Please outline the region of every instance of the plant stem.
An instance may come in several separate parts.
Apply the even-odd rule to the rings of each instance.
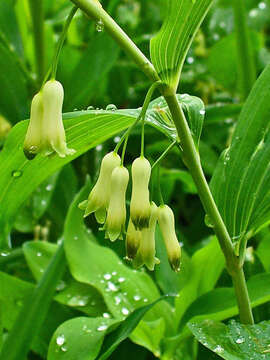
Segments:
[[[242,324],[254,324],[254,321],[251,307],[247,288],[243,269],[242,267],[238,269],[238,271],[232,274],[232,278],[236,296],[237,301],[239,310],[240,320]]]
[[[43,0],[29,0],[29,2],[31,13],[33,28],[34,41],[35,53],[35,58],[38,78],[38,82],[41,86],[45,70],[45,54],[44,31],[44,19]]]
[[[52,75],[51,73],[52,79],[55,79],[59,60],[60,53],[63,46],[64,42],[66,38],[67,32],[71,22],[78,8],[77,6],[74,6],[71,10],[67,18],[62,32],[59,40],[57,46],[52,63]]]
[[[23,251],[22,248],[17,248],[7,253],[6,256],[0,256],[0,266],[5,265],[9,263],[15,262],[17,260],[24,257]]]
[[[250,40],[248,27],[247,20],[247,14],[246,9],[245,0],[233,0],[234,12],[235,24],[235,28],[237,40],[238,64],[239,84],[240,82],[241,96],[242,100],[245,100],[249,93],[253,85],[256,80],[256,69],[254,56],[251,45]]]
[[[159,80],[159,77],[152,64],[139,49],[128,36],[110,16],[96,1],[90,0],[70,0],[85,12],[85,13],[96,21],[100,21],[101,20],[104,25],[104,29],[111,35],[120,46],[133,60],[139,67],[148,77],[148,78],[154,82]]]
[[[175,92],[170,89],[160,86],[161,91],[166,100],[172,115],[182,145],[184,161],[189,169],[195,183],[197,187],[200,198],[206,212],[209,216],[213,224],[214,229],[225,257],[228,271],[233,278],[237,300],[239,307],[240,319],[246,319],[251,324],[253,323],[252,316],[247,317],[246,314],[251,313],[251,308],[244,278],[244,272],[240,277],[239,272],[243,271],[238,258],[235,253],[232,241],[214,200],[203,172],[199,154],[194,143],[191,133],[183,112],[177,100]],[[136,46],[132,41],[105,11],[101,7],[99,4],[92,0],[70,0],[96,21],[102,20],[105,29],[116,41],[121,47],[134,61],[147,76],[151,80],[157,82],[159,78],[152,64]]]
[[[155,167],[159,164],[168,153],[175,145],[177,142],[176,140],[172,142],[168,147],[155,162],[152,166],[152,171],[153,171]]]
[[[245,281],[243,270],[239,263],[239,259],[235,254],[232,242],[225,225],[216,205],[203,172],[198,151],[195,146],[187,121],[174,93],[171,93],[164,96],[168,105],[178,133],[183,151],[183,158],[190,172],[198,190],[199,196],[206,212],[209,216],[212,223],[220,245],[225,257],[228,271],[232,277],[239,309],[240,319],[245,321],[245,323],[253,324],[253,320],[251,307]]]

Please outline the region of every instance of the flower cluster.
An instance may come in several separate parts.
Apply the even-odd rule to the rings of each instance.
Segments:
[[[166,205],[157,206],[154,202],[150,202],[149,185],[151,174],[151,166],[148,160],[143,156],[134,160],[131,170],[132,176],[132,192],[130,206],[130,217],[126,234],[126,248],[127,258],[132,261],[135,267],[140,267],[144,265],[150,270],[154,270],[155,265],[161,262],[155,256],[156,251],[155,246],[155,232],[157,223],[159,223],[167,251],[169,261],[173,270],[179,271],[180,265],[181,248],[177,239],[175,231],[174,216],[172,210]],[[79,206],[84,212],[85,217],[94,212],[97,220],[100,224],[104,224],[105,236],[112,241],[119,239],[123,239],[125,233],[126,219],[126,192],[129,180],[129,172],[121,163],[119,155],[115,152],[111,152],[103,158],[98,179],[87,200],[83,201]]]
[[[43,88],[33,98],[31,106],[30,120],[24,143],[24,152],[26,157],[31,160],[39,153],[45,155],[49,155],[55,152],[61,157],[75,153],[74,149],[68,149],[66,143],[66,138],[62,118],[62,108],[64,96],[64,92],[61,83],[55,80],[51,80],[46,82]]]

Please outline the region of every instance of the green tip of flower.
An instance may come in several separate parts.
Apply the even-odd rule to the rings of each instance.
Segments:
[[[23,150],[25,157],[29,160],[33,160],[36,156],[37,154],[33,152],[29,149],[28,148],[24,148]]]
[[[142,230],[149,227],[149,219],[151,218],[147,217],[143,217],[137,216],[139,217],[134,217],[133,216],[132,221],[134,225],[136,230]]]
[[[82,201],[82,202],[78,204],[78,208],[81,210],[85,211],[87,207],[88,200],[86,200]]]
[[[121,232],[118,231],[120,230],[109,229],[109,230],[107,229],[105,234],[105,238],[109,239],[112,242],[117,241],[115,240],[120,239],[122,240],[123,238]]]
[[[180,272],[180,259],[179,257],[175,257],[175,258],[170,259],[170,265],[173,271],[178,272]]]
[[[126,254],[128,259],[131,260],[135,259],[138,249],[139,246],[134,242],[127,242],[126,247]]]
[[[95,216],[95,217],[98,223],[100,224],[104,224],[106,217],[106,210],[105,208],[101,208],[97,210],[96,209]]]

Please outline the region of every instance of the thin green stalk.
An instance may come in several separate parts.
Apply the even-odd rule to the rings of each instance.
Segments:
[[[254,54],[252,48],[250,41],[249,32],[247,21],[247,13],[246,9],[245,0],[233,0],[234,13],[235,23],[235,30],[237,38],[238,65],[239,80],[241,91],[241,96],[242,100],[245,100],[249,94],[251,89],[253,85],[256,80],[256,70]]]
[[[123,167],[124,163],[124,159],[127,146],[129,136],[128,135],[125,139],[125,140],[122,152],[121,160],[121,164]]]
[[[62,33],[58,42],[57,46],[52,63],[52,79],[55,79],[59,60],[60,53],[63,46],[64,42],[66,38],[67,32],[71,22],[78,8],[77,6],[74,6],[71,10],[66,20]]]
[[[145,156],[144,155],[144,146],[145,140],[144,142],[145,136],[145,117],[143,117],[142,120],[141,138],[141,157]]]
[[[152,166],[152,172],[154,169],[164,158],[175,145],[177,142],[176,140],[172,142],[168,147],[161,155]]]
[[[62,242],[41,279],[31,294],[25,301],[23,307],[18,315],[14,324],[3,346],[0,356],[0,360],[20,360],[25,359],[34,339],[38,334],[43,323],[46,317],[58,282],[62,277],[65,267],[65,261],[64,246]]]
[[[161,206],[164,205],[164,200],[162,194],[161,188],[160,177],[160,167],[158,167],[157,170],[157,178],[158,192],[160,204]]]
[[[134,61],[145,74],[154,82],[159,80],[159,77],[153,66],[146,56],[142,53],[139,49],[128,36],[110,16],[96,1],[92,0],[71,0],[74,4],[84,11],[85,13],[96,21],[100,21],[104,24],[104,28],[115,40],[121,47]]]
[[[45,69],[45,53],[44,30],[44,17],[43,0],[29,0],[29,2],[31,13],[33,28],[34,43],[35,51],[35,58],[38,78],[38,82],[41,86],[43,80]]]
[[[128,129],[124,134],[116,146],[114,150],[115,153],[117,153],[119,149],[122,144],[130,134],[135,127],[139,122],[141,119],[145,119],[146,113],[150,102],[152,98],[153,94],[157,87],[161,85],[161,82],[158,81],[158,82],[153,83],[149,89],[146,95],[142,109],[138,117],[135,121]]]
[[[239,309],[240,318],[244,323],[253,324],[253,319],[250,315],[252,312],[243,272],[241,265],[239,265],[239,259],[235,254],[232,242],[225,225],[216,205],[203,172],[199,154],[196,148],[187,122],[184,114],[177,100],[176,95],[174,93],[165,95],[165,98],[168,105],[178,133],[183,151],[183,157],[186,165],[187,165],[198,190],[199,196],[206,212],[209,216],[214,226],[214,230],[216,234],[225,257],[228,271],[232,277]]]

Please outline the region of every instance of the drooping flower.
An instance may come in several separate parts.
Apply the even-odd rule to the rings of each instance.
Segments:
[[[79,205],[81,209],[85,210],[84,217],[85,217],[94,212],[98,223],[102,224],[105,222],[107,209],[108,209],[111,191],[111,179],[112,173],[115,168],[120,165],[121,160],[119,155],[115,152],[111,152],[105,155],[101,163],[100,173],[97,181],[95,185],[89,195],[88,200],[87,200]]]
[[[27,130],[26,137],[25,137],[23,150],[26,157],[30,160],[35,157],[37,153],[41,152],[42,146],[43,121],[44,108],[43,104],[42,93],[38,92],[34,97],[31,104],[30,119],[29,125]]]
[[[72,155],[76,151],[67,148],[65,132],[62,119],[62,109],[64,97],[64,91],[61,83],[55,80],[51,80],[46,83],[42,91],[44,110],[43,135],[43,150],[46,155],[55,152],[61,157],[65,157],[67,155]]]
[[[155,203],[152,201],[151,208],[151,212],[149,224],[149,228],[144,228],[141,232],[141,239],[139,248],[135,259],[133,263],[135,267],[139,267],[145,265],[150,271],[154,270],[155,265],[160,263],[159,259],[155,257],[156,250],[155,247],[155,232],[158,214],[158,209]]]
[[[61,83],[55,80],[51,80],[46,83],[41,91],[35,95],[32,101],[31,108],[30,120],[24,144],[24,153],[28,159],[33,159],[38,152],[44,155],[49,155],[55,152],[61,157],[68,155],[74,154],[75,150],[67,148],[65,132],[62,119],[62,109],[64,93]]]
[[[166,205],[161,205],[158,209],[158,222],[161,229],[167,252],[169,262],[171,266],[174,271],[179,271],[180,269],[181,248],[176,236],[174,214],[170,207]]]
[[[106,221],[104,227],[106,231],[106,238],[109,238],[112,242],[119,238],[121,239],[123,238],[122,234],[123,234],[125,228],[126,216],[126,201],[125,197],[128,183],[129,179],[129,174],[127,169],[123,166],[118,166],[113,170],[111,178],[111,191],[108,211]]]
[[[142,230],[143,228],[147,228],[149,224],[150,214],[150,208],[149,191],[148,187],[150,179],[151,173],[151,166],[148,160],[142,156],[136,159],[135,159],[132,165],[132,193],[130,207],[130,213],[131,219],[136,229]]]
[[[136,230],[134,225],[131,219],[129,219],[129,222],[126,237],[126,251],[127,259],[131,260],[135,258],[141,242],[141,239],[142,235],[140,230]]]

